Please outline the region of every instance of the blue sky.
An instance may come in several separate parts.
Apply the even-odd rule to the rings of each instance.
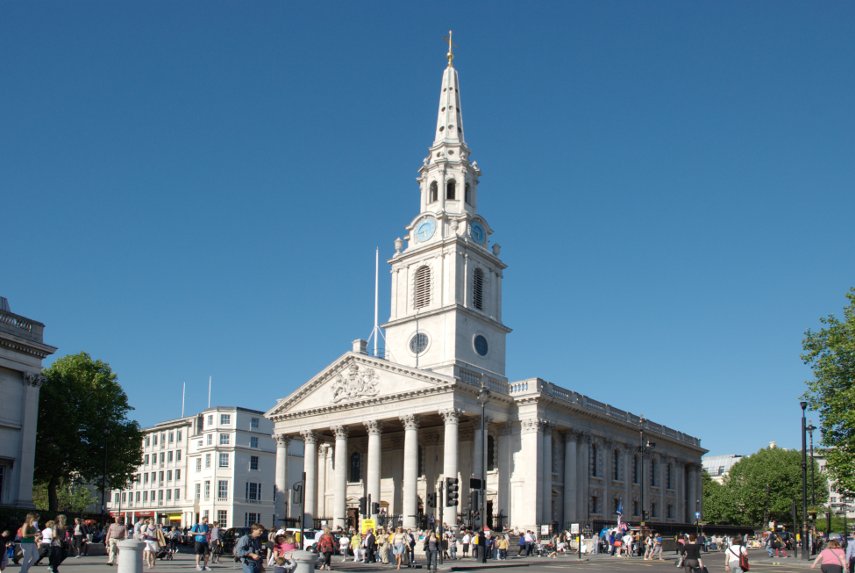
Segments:
[[[349,348],[351,339],[369,335],[372,324],[374,246],[386,257],[419,207],[415,174],[432,140],[448,28],[454,29],[467,141],[483,170],[478,204],[504,250],[504,321],[515,330],[508,339],[508,375],[513,379],[538,376],[695,435],[713,453],[750,453],[774,440],[786,448],[799,446],[799,397],[809,373],[799,359],[802,334],[827,313],[840,314],[855,277],[852,221],[855,175],[855,4],[848,2],[509,2],[37,1],[7,0],[0,3],[0,246],[3,256],[0,290],[17,312],[47,323],[46,338],[62,355],[83,350],[112,364],[145,426],[180,414],[182,380],[188,383],[188,412],[206,406],[207,376],[214,377],[214,402],[266,409]],[[381,273],[381,319],[388,316],[389,277]]]

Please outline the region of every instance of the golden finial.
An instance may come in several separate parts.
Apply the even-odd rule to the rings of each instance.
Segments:
[[[447,56],[448,62],[448,66],[451,67],[453,62],[454,55],[453,54],[452,32],[450,29],[447,37],[448,45],[448,51]]]

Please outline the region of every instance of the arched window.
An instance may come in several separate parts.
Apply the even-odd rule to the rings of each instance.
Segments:
[[[479,310],[483,310],[484,288],[484,271],[480,268],[475,268],[473,276],[473,303],[475,308]]]
[[[429,202],[436,202],[438,199],[438,186],[436,181],[432,181],[430,185]]]
[[[464,196],[465,194],[465,200],[466,204],[472,205],[471,192],[470,188],[470,184],[467,182],[464,187],[465,191]]]
[[[414,281],[414,309],[426,307],[430,304],[431,278],[430,268],[427,266],[421,266],[416,271]]]
[[[496,468],[496,444],[494,436],[488,434],[487,455],[487,467],[488,471],[494,471]]]
[[[456,200],[456,181],[453,179],[449,179],[446,184],[446,200]]]
[[[351,454],[350,463],[350,471],[349,482],[357,482],[361,480],[361,456],[359,452],[355,452]]]

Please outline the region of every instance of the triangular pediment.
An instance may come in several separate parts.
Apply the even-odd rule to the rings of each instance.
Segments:
[[[308,414],[321,410],[346,406],[356,406],[367,402],[386,401],[397,396],[402,398],[448,388],[455,385],[455,378],[424,370],[417,369],[361,354],[348,352],[335,361],[287,397],[281,399],[264,415],[274,421],[300,412]]]

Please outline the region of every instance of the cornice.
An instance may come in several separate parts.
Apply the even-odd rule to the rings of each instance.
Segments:
[[[0,335],[0,347],[8,349],[19,353],[28,355],[43,359],[53,354],[58,348],[46,344],[30,341],[11,335],[4,333]]]

